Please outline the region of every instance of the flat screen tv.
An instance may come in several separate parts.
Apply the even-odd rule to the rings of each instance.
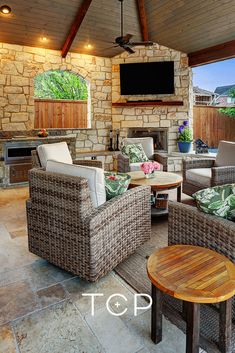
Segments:
[[[158,62],[140,63],[120,64],[120,75],[121,95],[137,95],[160,94],[174,94],[174,61],[167,61],[165,62]]]

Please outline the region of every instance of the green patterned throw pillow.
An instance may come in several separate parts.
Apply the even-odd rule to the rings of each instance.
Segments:
[[[235,221],[235,184],[225,184],[227,185],[218,186],[201,190],[193,194],[193,196],[197,203],[197,207],[202,211],[206,213],[215,215],[230,220]]]
[[[118,173],[106,172],[104,173],[105,177],[105,182],[106,196],[107,200],[108,200],[116,196],[123,194],[128,188],[131,178],[131,176],[127,174],[123,173]]]
[[[130,163],[140,163],[149,161],[147,157],[143,148],[142,144],[138,143],[140,144],[132,144],[124,145],[122,149],[122,153],[128,156],[130,160]]]

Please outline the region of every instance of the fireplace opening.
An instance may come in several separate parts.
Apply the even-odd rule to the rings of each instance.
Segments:
[[[152,137],[153,139],[154,147],[154,151],[157,152],[167,152],[168,148],[168,129],[166,128],[129,128],[128,131],[128,137],[136,138],[139,137]]]

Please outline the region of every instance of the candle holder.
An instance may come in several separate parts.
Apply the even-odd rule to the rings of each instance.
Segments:
[[[119,135],[120,133],[118,128],[116,131],[116,146],[115,150],[117,151],[121,150],[119,148]]]
[[[110,151],[114,151],[113,146],[113,130],[110,130],[109,137],[110,137],[110,141],[108,150]]]

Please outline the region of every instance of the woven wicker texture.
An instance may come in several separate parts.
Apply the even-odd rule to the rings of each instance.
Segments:
[[[138,187],[126,192],[122,195],[114,198],[96,209],[92,206],[87,180],[83,178],[66,176],[47,172],[42,169],[32,169],[29,173],[30,199],[27,203],[27,213],[29,250],[33,253],[64,269],[89,281],[95,281],[119,264],[123,260],[136,250],[136,248],[150,238],[151,228],[150,187]]]

